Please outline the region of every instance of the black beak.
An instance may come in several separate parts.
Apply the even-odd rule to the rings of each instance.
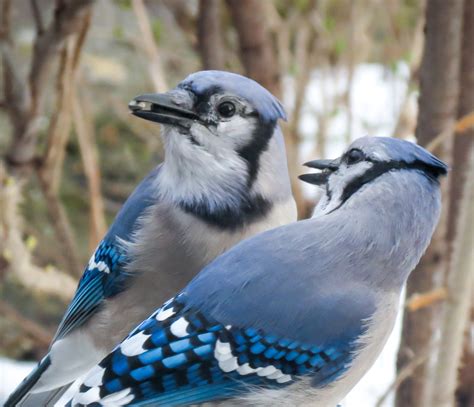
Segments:
[[[132,114],[141,118],[155,122],[164,124],[168,124],[187,128],[191,127],[193,121],[199,120],[199,116],[191,110],[188,110],[179,105],[175,102],[176,98],[172,91],[161,94],[145,94],[135,97],[129,104],[129,108]]]
[[[325,159],[315,160],[304,163],[304,166],[321,170],[324,170],[319,173],[312,173],[300,175],[299,178],[303,181],[311,184],[320,186],[326,184],[331,173],[335,171],[339,168],[340,162],[340,158],[333,160]]]
[[[303,165],[307,167],[323,170],[327,170],[334,171],[338,169],[340,164],[340,160],[339,158],[337,159],[327,159],[315,160],[304,163]]]

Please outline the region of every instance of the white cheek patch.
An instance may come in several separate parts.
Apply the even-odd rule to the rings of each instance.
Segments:
[[[322,213],[327,213],[341,205],[343,193],[345,189],[353,180],[367,172],[373,165],[372,163],[365,161],[348,167],[343,163],[336,172],[330,175],[328,182],[328,196],[320,206],[319,204],[316,212],[315,210],[315,215]]]
[[[168,130],[165,140],[166,155],[164,164],[156,180],[154,187],[162,199],[180,203],[204,203],[212,210],[217,207],[222,207],[224,203],[228,207],[240,207],[241,199],[247,187],[247,177],[248,167],[244,159],[230,146],[222,146],[228,142],[228,137],[218,137],[207,132],[201,134],[208,144],[204,146],[204,141],[198,140],[198,133],[194,133],[197,141],[203,146],[193,144],[185,135]],[[199,129],[204,126],[196,124],[193,128]]]
[[[252,140],[255,127],[255,122],[241,116],[235,116],[228,120],[220,122],[217,127],[217,135],[221,138],[225,138],[225,142],[231,146],[234,150],[246,145]]]

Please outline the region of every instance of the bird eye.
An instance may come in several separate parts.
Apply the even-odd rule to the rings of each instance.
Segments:
[[[357,163],[361,161],[365,158],[364,154],[361,150],[357,149],[353,149],[346,153],[345,160],[348,165],[351,165]]]
[[[236,109],[235,105],[232,102],[226,101],[219,105],[217,109],[220,115],[225,118],[229,118],[232,117],[235,113]]]

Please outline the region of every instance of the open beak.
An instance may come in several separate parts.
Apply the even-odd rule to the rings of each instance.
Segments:
[[[175,102],[176,95],[172,91],[167,93],[157,94],[145,94],[135,97],[129,104],[129,108],[132,114],[141,118],[158,123],[180,126],[189,129],[194,121],[199,120],[199,116],[192,111],[184,108],[176,103]]]
[[[320,186],[326,184],[331,173],[335,171],[339,168],[340,162],[340,158],[332,160],[327,159],[315,160],[304,163],[303,165],[308,167],[318,169],[323,171],[319,173],[312,173],[300,175],[299,178],[303,181],[311,184]]]

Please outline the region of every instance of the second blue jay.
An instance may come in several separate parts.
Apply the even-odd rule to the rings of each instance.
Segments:
[[[190,75],[173,90],[164,94],[145,94],[134,99],[130,105],[133,115],[163,124],[162,133],[165,151],[164,163],[151,172],[127,201],[88,264],[77,291],[62,321],[49,352],[37,368],[20,386],[7,402],[8,407],[16,404],[37,406],[48,404],[57,395],[37,394],[54,390],[75,380],[101,360],[134,327],[164,301],[185,285],[206,264],[244,238],[296,219],[296,208],[291,193],[283,138],[277,120],[286,118],[283,108],[277,99],[257,83],[240,75],[218,71],[204,71]]]
[[[225,400],[225,405],[280,406],[316,405],[333,407],[346,395],[375,361],[392,329],[402,288],[429,243],[440,213],[440,192],[438,178],[447,172],[447,166],[421,147],[403,140],[376,137],[357,139],[340,159],[312,161],[307,165],[324,171],[302,176],[303,180],[323,187],[325,192],[311,219],[276,228],[243,241],[208,265],[188,286],[141,324],[109,355],[86,376],[80,389],[70,402],[72,406],[91,405],[146,405],[177,406]]]

